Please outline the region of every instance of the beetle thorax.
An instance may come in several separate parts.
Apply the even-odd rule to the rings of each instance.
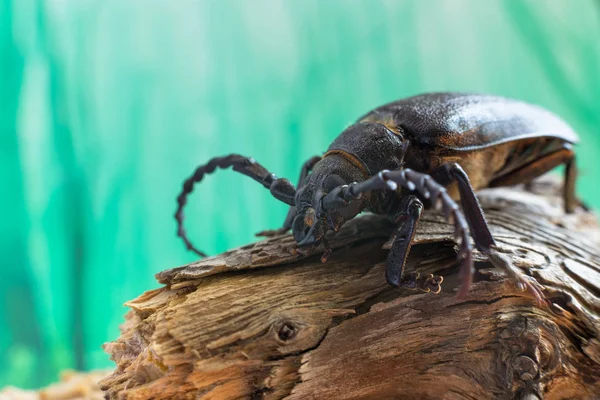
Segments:
[[[408,143],[404,138],[400,129],[393,131],[383,124],[374,122],[360,122],[349,127],[337,137],[328,149],[326,156],[332,154],[337,154],[345,158],[350,162],[358,167],[362,170],[365,179],[382,170],[395,170],[401,168]]]

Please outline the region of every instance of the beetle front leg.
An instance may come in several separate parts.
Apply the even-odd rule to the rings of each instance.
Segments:
[[[386,279],[389,284],[396,287],[405,287],[410,289],[414,289],[418,288],[427,292],[439,293],[441,290],[441,283],[444,277],[431,275],[422,280],[419,273],[412,273],[404,275],[404,269],[408,255],[410,251],[418,222],[422,213],[423,205],[416,195],[410,195],[402,198],[398,212],[394,215],[392,219],[394,223],[399,224],[397,230],[390,240],[392,241],[391,248],[386,261]]]
[[[468,224],[459,207],[450,196],[445,188],[437,182],[429,175],[414,171],[407,168],[393,171],[385,170],[364,181],[341,186],[333,190],[322,199],[322,207],[327,211],[347,206],[349,202],[354,201],[360,197],[362,193],[374,190],[389,190],[396,191],[399,186],[418,193],[425,199],[431,199],[432,203],[441,211],[454,227],[454,235],[459,247],[457,256],[460,262],[460,270],[459,275],[462,280],[462,284],[457,297],[465,298],[472,281],[474,271],[471,245]]]
[[[271,237],[283,234],[290,230],[292,226],[292,223],[296,215],[296,206],[291,206],[288,211],[282,227],[278,229],[270,230],[266,230],[258,232],[255,236]],[[298,182],[297,188],[299,188],[312,169],[316,163],[323,158],[320,156],[313,156],[303,164]]]

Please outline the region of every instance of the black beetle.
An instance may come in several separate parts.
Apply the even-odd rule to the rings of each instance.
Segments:
[[[258,235],[269,236],[284,233],[291,229],[299,247],[324,245],[326,259],[330,252],[325,237],[327,230],[337,231],[344,223],[363,211],[389,216],[397,225],[386,264],[386,279],[393,286],[419,287],[427,291],[440,292],[441,277],[430,276],[422,280],[416,273],[404,278],[403,269],[423,206],[435,205],[454,226],[463,283],[458,296],[466,295],[472,279],[473,270],[471,235],[478,250],[498,261],[498,255],[491,252],[495,244],[474,191],[483,188],[527,183],[557,166],[565,163],[564,199],[566,212],[572,212],[577,203],[575,195],[575,157],[571,147],[579,138],[568,125],[555,115],[537,106],[514,100],[489,95],[450,93],[433,93],[416,96],[384,105],[366,114],[337,137],[323,156],[314,156],[303,165],[297,190],[287,179],[278,178],[252,159],[235,154],[213,159],[201,166],[184,182],[175,217],[178,224],[178,233],[188,248],[201,256],[207,256],[189,243],[182,225],[184,204],[194,184],[216,169],[229,167],[261,183],[277,199],[291,206],[282,228],[272,231],[263,231]],[[521,285],[529,287],[540,301],[541,294],[524,275],[516,274],[513,268],[513,274]],[[462,212],[453,199],[461,199]]]

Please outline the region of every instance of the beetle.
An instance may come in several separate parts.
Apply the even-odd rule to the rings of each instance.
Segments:
[[[494,260],[499,261],[498,253],[494,253],[495,242],[475,193],[478,189],[526,183],[560,165],[566,165],[563,192],[565,211],[571,213],[578,203],[575,194],[576,167],[573,146],[578,140],[577,135],[563,120],[541,107],[516,100],[490,95],[454,93],[428,93],[393,102],[374,109],[361,117],[338,136],[323,155],[310,158],[303,166],[297,188],[287,179],[277,177],[251,158],[235,154],[214,158],[202,165],[184,182],[175,216],[178,227],[177,233],[189,249],[201,256],[207,255],[194,247],[187,237],[183,225],[183,209],[194,185],[217,168],[230,168],[253,179],[269,190],[273,197],[291,206],[281,229],[259,232],[263,237],[286,233],[291,229],[299,249],[315,246],[324,246],[323,263],[330,253],[325,234],[330,230],[337,232],[344,223],[364,211],[387,216],[398,226],[389,242],[391,246],[386,262],[386,281],[396,287],[420,288],[426,291],[439,292],[442,277],[432,276],[421,278],[418,273],[404,275],[403,270],[423,208],[435,206],[452,223],[458,247],[457,257],[462,282],[458,297],[466,296],[474,273],[471,238],[476,248]],[[529,279],[509,267],[520,286],[530,288],[538,300],[542,295]]]

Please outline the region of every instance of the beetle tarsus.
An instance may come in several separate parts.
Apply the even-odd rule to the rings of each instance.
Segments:
[[[493,246],[488,255],[490,261],[493,265],[502,269],[512,278],[519,289],[528,291],[532,294],[537,305],[543,307],[548,306],[548,302],[543,293],[543,287],[533,278],[526,275],[516,267],[512,263],[508,256],[499,252]]]
[[[419,290],[423,292],[428,293],[439,294],[441,291],[441,285],[443,281],[443,277],[431,274],[423,276],[418,272],[405,273],[400,279],[397,284],[392,286],[401,287],[410,290]]]
[[[321,263],[326,263],[328,259],[331,255],[332,253],[332,249],[328,248],[324,251],[324,252],[321,257]]]
[[[422,278],[418,281],[419,289],[427,293],[439,294],[441,291],[441,285],[443,281],[443,276],[438,276],[431,274],[427,276]]]
[[[321,257],[321,261],[322,263],[326,263],[328,259],[331,255],[332,253],[332,249],[331,249],[327,240],[324,236],[322,239],[323,246],[324,248],[324,252]]]

